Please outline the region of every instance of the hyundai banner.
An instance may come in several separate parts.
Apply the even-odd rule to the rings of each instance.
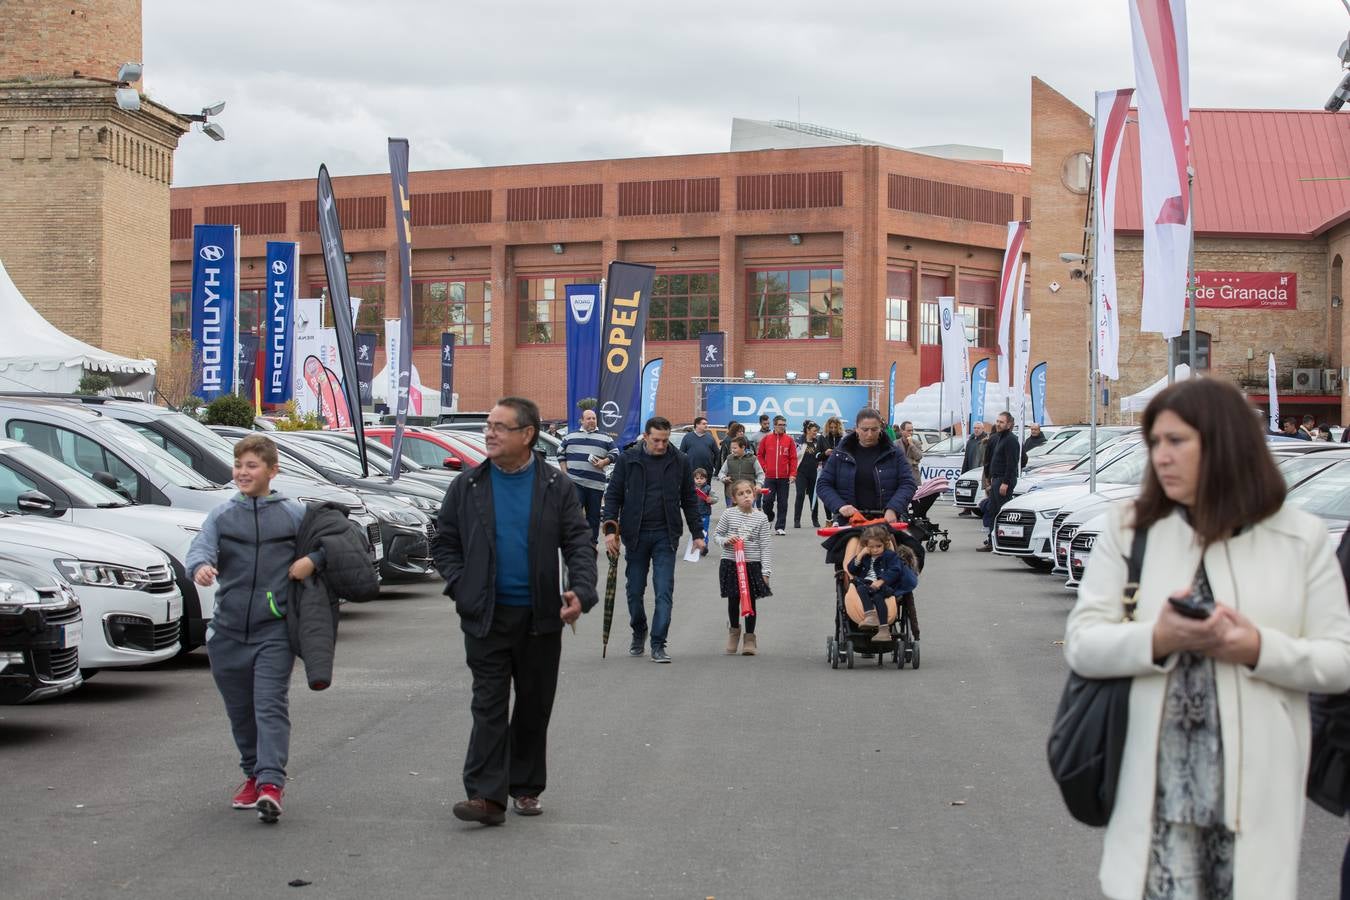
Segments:
[[[641,395],[639,419],[644,429],[646,421],[658,413],[656,403],[663,364],[663,358],[657,358],[646,363],[643,369],[641,383]]]
[[[351,298],[337,205],[326,166],[320,165],[317,182],[317,206],[318,228],[329,292],[328,299],[333,312],[341,374],[341,392],[356,436],[356,448],[363,476],[369,473],[364,436],[363,421],[360,413],[359,380],[356,369],[356,355],[353,317],[348,316]]]
[[[600,429],[615,438],[620,447],[625,446],[638,438],[639,430],[641,360],[649,300],[655,267],[623,262],[613,262],[609,264],[603,324],[603,345],[597,409]]]
[[[569,431],[579,430],[581,414],[576,404],[582,399],[599,397],[603,310],[600,286],[595,284],[572,284],[565,286],[566,308],[566,323],[567,407]]]
[[[807,418],[820,424],[833,415],[852,425],[858,411],[869,406],[871,401],[869,388],[865,385],[811,384],[796,383],[784,384],[770,384],[715,382],[706,385],[707,391],[706,415],[709,422],[721,426],[733,420],[755,422],[760,415],[785,416],[789,430],[800,431]]]
[[[990,360],[986,358],[976,363],[972,370],[971,383],[971,403],[970,416],[967,429],[968,435],[973,433],[973,424],[977,421],[985,421],[985,411]]]
[[[1032,421],[1041,425],[1046,424],[1045,408],[1047,380],[1047,362],[1043,361],[1033,368],[1030,378],[1030,388],[1032,408]]]
[[[209,402],[222,394],[234,393],[237,385],[238,285],[239,264],[238,229],[236,225],[194,225],[194,237],[191,327],[197,364],[194,381],[194,392]]]
[[[267,297],[266,308],[266,347],[262,397],[264,403],[281,404],[292,398],[291,387],[293,328],[293,313],[297,292],[297,280],[298,244],[291,242],[269,242],[266,246]]]
[[[359,395],[362,406],[373,405],[373,397],[372,384],[374,373],[374,361],[378,335],[372,332],[357,332],[355,337],[356,345],[356,364],[359,382]]]
[[[704,332],[700,337],[699,376],[705,379],[719,379],[724,377],[726,373],[725,365],[725,332],[718,331],[714,332]],[[706,415],[707,397],[706,382],[702,391],[701,401]]]
[[[441,336],[441,362],[440,399],[442,410],[447,411],[451,410],[454,404],[454,365],[456,334],[452,332],[443,332]]]

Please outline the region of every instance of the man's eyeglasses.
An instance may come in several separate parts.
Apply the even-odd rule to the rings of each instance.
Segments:
[[[495,434],[499,435],[512,432],[520,431],[532,426],[526,425],[513,427],[500,423],[486,422],[483,427],[484,434]]]

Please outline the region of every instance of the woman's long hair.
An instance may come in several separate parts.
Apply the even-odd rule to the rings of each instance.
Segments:
[[[829,437],[842,438],[844,433],[842,420],[838,417],[831,417],[826,420],[824,431],[824,436]]]
[[[1200,461],[1194,505],[1189,511],[1189,522],[1204,546],[1227,539],[1243,527],[1255,524],[1280,510],[1285,496],[1285,483],[1266,444],[1258,416],[1235,386],[1214,378],[1195,378],[1173,384],[1158,393],[1145,408],[1142,427],[1145,439],[1152,448],[1152,432],[1158,416],[1169,410],[1200,433]],[[1169,515],[1178,504],[1166,496],[1153,468],[1150,450],[1150,462],[1145,472],[1141,492],[1135,504],[1135,528],[1147,527]]]

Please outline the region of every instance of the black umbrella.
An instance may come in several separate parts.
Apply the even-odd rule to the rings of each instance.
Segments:
[[[608,643],[614,611],[615,597],[617,582],[617,572],[618,554],[609,554],[609,566],[605,594],[603,620],[602,645],[602,659],[606,657]]]

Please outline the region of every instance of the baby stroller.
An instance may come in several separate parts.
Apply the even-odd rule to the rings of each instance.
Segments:
[[[887,653],[898,670],[908,662],[916,670],[920,664],[919,631],[913,593],[889,599],[890,615],[882,626],[891,637],[891,641],[877,641],[875,637],[883,631],[860,625],[863,615],[862,605],[845,567],[847,562],[858,549],[856,539],[865,526],[883,521],[880,515],[868,514],[865,521],[852,521],[846,525],[818,529],[817,534],[825,538],[826,562],[834,566],[835,576],[834,631],[826,640],[826,660],[834,670],[842,663],[849,669],[855,668],[855,657],[876,658],[878,668],[884,665]],[[895,543],[909,547],[916,555],[918,572],[922,572],[925,554],[924,545],[910,534],[911,523],[897,522],[891,525]]]
[[[929,519],[928,513],[940,495],[949,489],[949,481],[944,477],[938,476],[925,481],[919,487],[911,501],[909,509],[909,535],[924,546],[930,552],[937,550],[944,552],[950,550],[951,542],[948,531]]]

